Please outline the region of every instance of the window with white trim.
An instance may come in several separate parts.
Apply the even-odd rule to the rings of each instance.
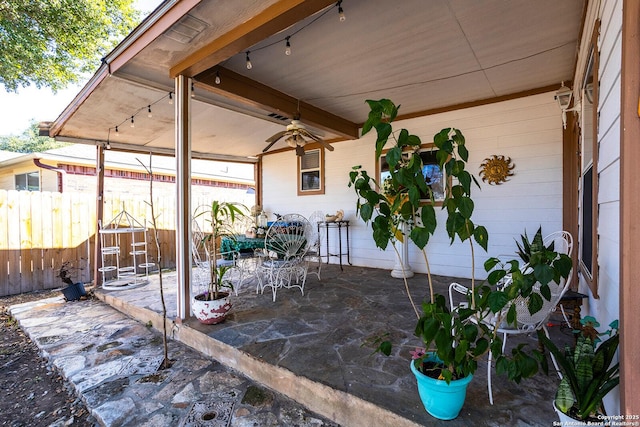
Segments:
[[[40,191],[40,176],[38,171],[33,172],[15,175],[15,190],[34,191]]]
[[[324,194],[324,167],[323,150],[320,148],[311,149],[307,149],[303,155],[298,157],[298,195]]]

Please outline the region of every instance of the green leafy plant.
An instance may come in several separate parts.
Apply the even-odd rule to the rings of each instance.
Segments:
[[[218,266],[217,261],[221,258],[220,247],[222,237],[235,238],[235,230],[233,226],[234,222],[238,219],[245,216],[246,208],[242,204],[231,202],[225,202],[213,201],[210,205],[198,208],[194,216],[196,218],[203,216],[211,228],[211,232],[206,234],[202,240],[201,244],[205,247],[208,254],[209,278],[208,290],[204,295],[203,300],[215,300],[220,299],[221,288],[232,288],[231,282],[223,279],[225,275],[229,270],[230,266],[224,265]]]
[[[543,334],[539,332],[539,338],[546,348],[553,354],[560,366],[563,376],[556,393],[555,402],[557,408],[573,418],[580,420],[586,420],[599,412],[605,414],[602,401],[609,392],[619,384],[619,362],[612,363],[619,344],[618,321],[614,321],[608,325],[610,329],[604,332],[598,332],[596,328],[600,326],[596,319],[590,316],[585,316],[581,321],[581,329],[573,332],[578,335],[576,344],[573,349],[567,346],[563,352],[558,349],[556,345]],[[600,340],[604,336],[608,336],[604,341]]]
[[[473,278],[470,305],[463,310],[451,312],[443,295],[435,294],[425,247],[437,228],[435,204],[422,172],[422,160],[418,153],[422,140],[405,129],[394,132],[391,123],[397,117],[398,107],[387,98],[376,101],[368,100],[370,113],[363,127],[363,135],[374,129],[377,133],[375,152],[377,160],[391,138],[394,143],[386,153],[390,174],[382,186],[358,165],[351,170],[349,186],[353,187],[358,197],[356,209],[360,217],[371,226],[375,245],[382,249],[408,238],[420,249],[426,267],[430,300],[423,302],[420,313],[411,297],[406,279],[404,283],[417,318],[415,333],[424,343],[427,350],[434,351],[443,364],[439,377],[448,382],[471,374],[477,369],[477,360],[491,348],[494,341],[499,343],[494,348],[500,348],[501,342],[488,325],[470,321],[471,316],[479,317],[488,310],[497,312],[504,308],[506,301],[489,298],[493,290],[487,285],[478,290]],[[447,216],[445,227],[452,244],[457,237],[460,241],[469,243],[472,255],[472,272],[475,268],[474,242],[487,251],[488,235],[486,228],[472,222],[474,203],[470,195],[473,185],[479,186],[477,180],[465,169],[469,154],[465,144],[464,134],[457,128],[444,128],[434,136],[434,143],[438,149],[437,160],[447,177],[442,207]],[[389,340],[381,340],[377,350],[390,355],[392,345]],[[413,352],[417,369],[422,369],[425,352]],[[420,194],[430,194],[430,202],[424,203]]]
[[[471,253],[471,288],[465,305],[451,312],[445,297],[434,292],[428,257],[425,248],[438,225],[434,199],[422,172],[422,160],[419,154],[422,139],[405,129],[394,131],[391,124],[397,116],[399,107],[386,98],[377,101],[367,100],[370,110],[362,135],[376,129],[375,155],[378,160],[388,143],[393,141],[386,154],[390,175],[381,185],[360,166],[354,166],[350,174],[349,187],[353,187],[358,197],[356,208],[360,218],[370,225],[375,245],[384,250],[391,243],[398,257],[401,257],[394,244],[409,239],[420,249],[426,268],[430,299],[423,301],[420,312],[411,297],[406,278],[404,284],[417,319],[415,333],[424,343],[425,349],[416,349],[412,354],[416,368],[426,374],[425,361],[429,356],[427,352],[434,352],[441,362],[438,375],[432,375],[448,382],[475,373],[479,359],[490,351],[511,379],[518,382],[537,373],[539,363],[543,363],[544,356],[535,349],[530,355],[523,346],[516,347],[509,358],[502,354],[502,338],[496,333],[499,323],[483,322],[488,316],[501,316],[515,297],[529,296],[537,278],[545,285],[565,271],[566,260],[557,261],[558,255],[551,249],[541,252],[537,250],[538,238],[525,250],[533,253],[532,272],[520,275],[517,261],[509,264],[509,269],[491,273],[492,280],[477,286],[475,278],[475,244],[487,251],[489,237],[486,228],[473,222],[474,205],[471,188],[480,186],[474,176],[465,169],[469,156],[464,135],[459,129],[446,128],[435,134],[433,140],[438,150],[436,157],[439,165],[446,175],[444,197],[442,208],[446,215],[445,228],[452,244],[456,239],[469,244]],[[392,344],[386,337],[376,341],[377,350],[387,355],[391,354]],[[561,273],[549,275],[548,267],[536,267],[549,261],[557,264]],[[515,284],[506,290],[499,287],[500,281],[510,273]],[[514,310],[512,316],[508,316],[509,323],[515,324],[516,318]],[[423,194],[430,194],[429,201],[424,202]],[[539,309],[535,302],[530,308],[535,311]],[[497,265],[490,263],[489,271]]]

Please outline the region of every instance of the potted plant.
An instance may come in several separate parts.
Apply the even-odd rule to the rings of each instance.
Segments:
[[[554,403],[554,407],[563,425],[569,425],[576,424],[576,420],[585,425],[591,421],[595,424],[602,423],[605,413],[602,401],[609,392],[619,384],[619,362],[612,363],[619,344],[618,320],[611,322],[607,331],[599,333],[597,329],[600,325],[594,317],[586,316],[580,320],[581,328],[573,332],[578,335],[574,349],[567,346],[564,351],[560,351],[555,344],[543,334],[539,333],[539,338],[544,345],[555,357],[559,363],[563,377],[556,392]],[[601,341],[604,336],[608,337]]]
[[[74,283],[71,277],[75,273],[78,268],[74,266],[74,262],[67,261],[62,264],[57,276],[59,277],[65,285],[61,290],[66,301],[73,301],[78,300],[87,295],[84,286],[81,282]]]
[[[502,341],[494,327],[478,321],[489,312],[499,313],[508,305],[509,297],[492,285],[476,286],[474,252],[476,243],[487,251],[488,234],[486,229],[472,221],[474,205],[471,195],[472,185],[480,186],[475,177],[465,169],[469,154],[461,130],[453,128],[444,128],[434,136],[434,143],[438,150],[437,157],[440,168],[446,173],[445,195],[442,207],[446,214],[445,228],[452,244],[456,238],[470,245],[472,278],[469,305],[464,309],[451,311],[445,297],[434,292],[428,258],[425,248],[437,225],[435,206],[431,190],[426,183],[422,170],[422,161],[418,153],[421,143],[420,138],[405,129],[395,132],[391,125],[399,110],[391,100],[384,99],[376,101],[368,100],[370,111],[362,130],[363,135],[375,128],[377,135],[374,154],[378,160],[391,137],[394,145],[386,152],[390,175],[382,186],[358,165],[351,170],[349,186],[354,188],[358,197],[356,211],[365,222],[371,225],[374,242],[379,248],[384,249],[391,243],[400,259],[395,243],[409,238],[422,252],[427,274],[429,297],[422,304],[422,311],[418,310],[413,300],[405,276],[404,284],[417,319],[415,333],[424,343],[425,351],[417,349],[413,354],[411,369],[418,381],[418,389],[427,411],[437,418],[450,419],[457,417],[466,397],[466,387],[477,368],[477,360],[491,350],[495,356],[501,355]],[[525,378],[534,374],[527,368],[531,363],[519,364],[507,359],[513,368],[508,374]],[[377,349],[388,356],[391,352],[392,342],[381,339]],[[421,201],[424,194],[431,194],[430,203]],[[445,403],[451,397],[455,402]]]
[[[232,202],[225,202],[213,201],[209,206],[197,208],[194,218],[204,216],[206,221],[211,226],[211,232],[205,235],[200,243],[205,247],[208,259],[208,285],[206,291],[195,296],[192,303],[193,313],[200,322],[207,324],[215,324],[224,321],[231,307],[230,298],[230,291],[233,287],[232,283],[224,277],[233,266],[233,260],[226,260],[222,258],[220,251],[220,245],[222,237],[235,238],[233,224],[237,218],[245,216],[243,205]]]

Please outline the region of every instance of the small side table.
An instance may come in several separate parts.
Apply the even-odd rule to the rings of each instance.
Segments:
[[[572,290],[568,290],[563,296],[558,304],[563,316],[569,327],[570,327],[574,330],[580,329],[581,310],[582,300],[588,298],[588,296],[584,294]]]
[[[343,270],[343,261],[342,263],[343,256],[347,256],[347,263],[351,266],[349,247],[349,220],[341,220],[339,221],[328,222],[324,221],[318,222],[317,226],[319,233],[320,227],[326,227],[326,251],[325,255],[327,259],[326,263],[328,264],[330,257],[338,257],[341,270]],[[330,253],[329,247],[330,237],[330,229],[337,229],[338,247],[338,253]],[[342,239],[342,229],[346,230],[346,246],[343,248]]]

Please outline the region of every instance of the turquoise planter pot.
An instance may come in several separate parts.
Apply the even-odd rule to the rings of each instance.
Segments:
[[[443,420],[448,420],[455,419],[458,415],[465,401],[467,387],[474,375],[470,375],[462,379],[452,381],[448,384],[443,380],[437,380],[423,374],[416,369],[412,360],[410,364],[410,368],[417,380],[418,391],[423,404],[427,412],[434,417]],[[438,361],[437,357],[431,355],[427,360]]]

